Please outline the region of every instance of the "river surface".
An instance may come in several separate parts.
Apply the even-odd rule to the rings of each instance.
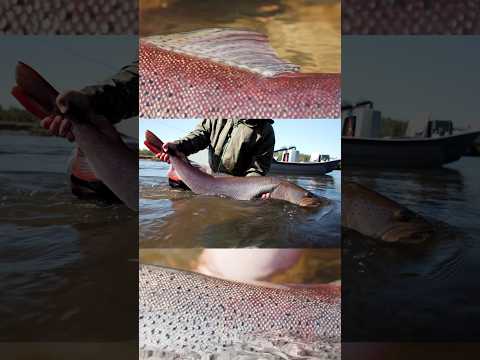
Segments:
[[[435,224],[437,231],[434,239],[422,245],[409,246],[380,244],[352,232],[345,231],[343,239],[342,274],[343,284],[343,340],[348,341],[478,341],[478,325],[480,318],[480,287],[477,276],[480,271],[480,190],[480,157],[464,157],[460,160],[436,170],[388,171],[344,169],[344,179],[354,180],[371,188],[420,213]]]
[[[167,171],[169,165],[162,162],[147,160],[139,160],[140,205],[139,226],[141,248],[173,248],[214,247],[218,248],[243,247],[292,248],[307,247],[331,247],[340,245],[340,212],[341,208],[340,181],[340,171],[334,171],[327,175],[315,177],[284,177],[319,196],[323,196],[331,200],[331,204],[321,209],[307,209],[285,202],[260,200],[242,201],[210,196],[200,196],[187,191],[172,189],[168,186]]]
[[[137,215],[123,206],[80,201],[71,194],[66,175],[67,162],[73,147],[65,139],[35,136],[1,134],[0,139],[0,255],[0,341],[120,341],[137,338],[137,286],[138,226]]]
[[[194,0],[140,0],[140,32],[141,36],[166,34],[215,27],[245,28],[257,31],[267,35],[272,46],[281,58],[301,66],[301,72],[327,72],[336,73],[340,72],[341,35],[340,22],[341,11],[340,0],[269,0],[265,1],[249,0],[235,1],[213,0],[202,1]]]

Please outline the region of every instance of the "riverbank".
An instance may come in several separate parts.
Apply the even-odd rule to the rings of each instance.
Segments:
[[[0,104],[0,132],[7,132],[14,135],[16,134],[21,135],[29,134],[30,135],[48,135],[48,132],[40,126],[40,121],[30,113],[22,109],[16,108],[17,107],[3,108]]]
[[[4,121],[0,121],[0,132],[7,132],[13,135],[17,134],[20,135],[25,135],[25,134],[37,136],[45,136],[49,135],[48,131],[41,127],[38,121],[36,123],[30,122],[22,122]]]

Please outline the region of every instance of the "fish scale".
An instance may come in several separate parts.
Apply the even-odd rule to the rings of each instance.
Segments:
[[[339,288],[327,285],[310,289],[306,288],[275,288],[252,285],[219,279],[190,272],[149,265],[140,265],[139,278],[139,336],[141,349],[181,352],[212,353],[221,352],[236,344],[278,337],[301,341],[332,344],[340,342],[340,305]]]
[[[479,19],[480,9],[478,0],[461,1],[441,0],[372,0],[368,1],[360,0],[344,0],[342,4],[342,33],[350,35],[364,35],[368,34],[389,35],[425,34],[450,34],[454,35],[467,34],[480,34],[480,23]]]
[[[221,56],[231,55],[236,61],[222,62],[214,57],[212,50],[202,57],[181,52],[166,46],[160,41],[155,41],[148,38],[141,40],[139,53],[140,61],[140,116],[148,118],[325,118],[338,118],[340,111],[340,74],[305,74],[295,72],[296,67],[288,63],[281,63],[280,59],[274,59],[269,47],[263,54],[252,51],[250,57],[258,56],[259,60],[248,60],[249,54],[248,42],[244,41],[238,46],[246,48],[239,52],[226,46],[215,48]],[[231,45],[234,40],[227,30],[225,43]],[[252,34],[252,48],[258,47],[259,40]],[[210,41],[217,41],[222,36],[218,35]],[[242,66],[241,62],[248,63]],[[264,74],[275,74],[270,76]]]
[[[19,0],[0,0],[0,34],[82,34],[138,34],[138,2],[133,0]]]

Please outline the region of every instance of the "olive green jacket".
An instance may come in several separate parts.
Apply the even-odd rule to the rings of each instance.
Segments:
[[[80,91],[87,95],[90,99],[91,104],[95,112],[100,114],[109,119],[112,123],[116,123],[124,119],[130,118],[138,115],[139,103],[139,79],[138,60],[129,65],[125,66],[111,78],[98,84],[91,86],[87,86]]]
[[[188,156],[208,147],[210,168],[215,172],[221,172],[237,176],[255,176],[266,175],[269,171],[273,155],[275,140],[274,131],[272,126],[273,120],[266,119],[252,120],[205,119],[191,132],[185,137],[175,142],[178,150]]]

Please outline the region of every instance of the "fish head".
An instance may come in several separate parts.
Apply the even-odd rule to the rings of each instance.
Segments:
[[[401,209],[393,212],[391,225],[381,234],[381,239],[386,242],[415,243],[420,243],[428,240],[432,238],[434,234],[434,229],[432,225],[422,217],[406,209]]]

